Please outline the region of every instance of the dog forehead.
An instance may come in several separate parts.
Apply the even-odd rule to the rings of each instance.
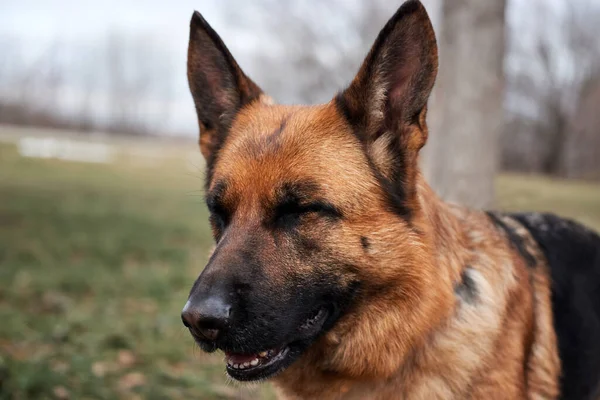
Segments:
[[[332,105],[308,106],[258,106],[242,111],[234,123],[216,164],[213,182],[224,180],[230,185],[245,192],[259,192],[271,191],[281,183],[307,180],[318,183],[324,191],[332,195],[347,195],[349,190],[363,190],[375,182],[371,177],[368,161],[358,141],[345,121]]]

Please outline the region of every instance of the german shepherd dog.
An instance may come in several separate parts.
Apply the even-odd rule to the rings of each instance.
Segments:
[[[418,155],[428,136],[426,117],[427,103],[437,72],[437,45],[429,18],[420,1],[410,0],[402,5],[380,33],[353,81],[327,104],[312,106],[277,106],[240,68],[221,39],[197,11],[192,17],[188,57],[188,78],[200,125],[200,149],[206,160],[206,198],[216,245],[208,263],[195,282],[182,313],[183,322],[204,352],[224,351],[227,374],[239,382],[272,379],[281,399],[590,399],[600,396],[600,236],[578,224],[546,213],[506,214],[471,210],[442,202],[427,185],[418,168]]]

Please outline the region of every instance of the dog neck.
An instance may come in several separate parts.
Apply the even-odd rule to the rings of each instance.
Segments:
[[[369,399],[376,390],[380,398],[446,398],[464,395],[471,387],[475,378],[489,362],[502,331],[505,308],[521,304],[527,310],[529,298],[523,293],[516,293],[517,279],[528,279],[513,270],[514,259],[510,251],[497,235],[490,233],[491,226],[485,213],[466,209],[443,202],[419,175],[416,193],[420,207],[413,220],[413,229],[419,232],[424,253],[418,255],[422,280],[411,286],[416,286],[418,302],[406,303],[406,287],[398,286],[396,291],[384,291],[360,305],[342,319],[297,362],[276,379],[276,385],[283,398],[297,399],[310,398],[352,398]],[[514,336],[515,343],[519,343],[523,338]],[[395,320],[389,315],[402,316]]]
[[[455,284],[460,281],[462,273],[466,267],[468,255],[456,249],[463,249],[469,246],[469,224],[466,216],[470,211],[462,207],[445,202],[437,195],[419,173],[417,180],[417,194],[419,209],[419,215],[415,223],[424,233],[424,240],[433,254],[436,263],[448,276],[451,281]]]

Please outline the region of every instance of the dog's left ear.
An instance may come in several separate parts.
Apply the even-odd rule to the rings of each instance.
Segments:
[[[372,160],[382,174],[392,180],[398,179],[406,183],[406,177],[396,176],[416,162],[418,150],[425,144],[427,136],[425,120],[427,101],[433,86],[437,72],[437,45],[432,25],[425,9],[419,1],[411,0],[404,3],[381,31],[358,73],[348,88],[337,96],[335,100],[338,107],[350,123],[358,136],[365,144]]]
[[[187,71],[189,86],[194,100],[200,127],[200,147],[210,169],[218,151],[224,141],[232,122],[241,108],[260,97],[262,93],[261,89],[249,78],[243,72],[219,36],[197,10],[191,18],[190,27],[190,35],[188,51]]]

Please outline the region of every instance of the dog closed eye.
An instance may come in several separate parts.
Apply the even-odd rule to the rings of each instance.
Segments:
[[[324,201],[316,201],[305,204],[301,204],[296,201],[289,201],[278,204],[275,208],[274,221],[277,226],[284,227],[291,227],[299,222],[300,218],[309,214],[316,214],[321,216],[334,218],[337,219],[341,217],[341,212],[336,207],[329,203]]]

